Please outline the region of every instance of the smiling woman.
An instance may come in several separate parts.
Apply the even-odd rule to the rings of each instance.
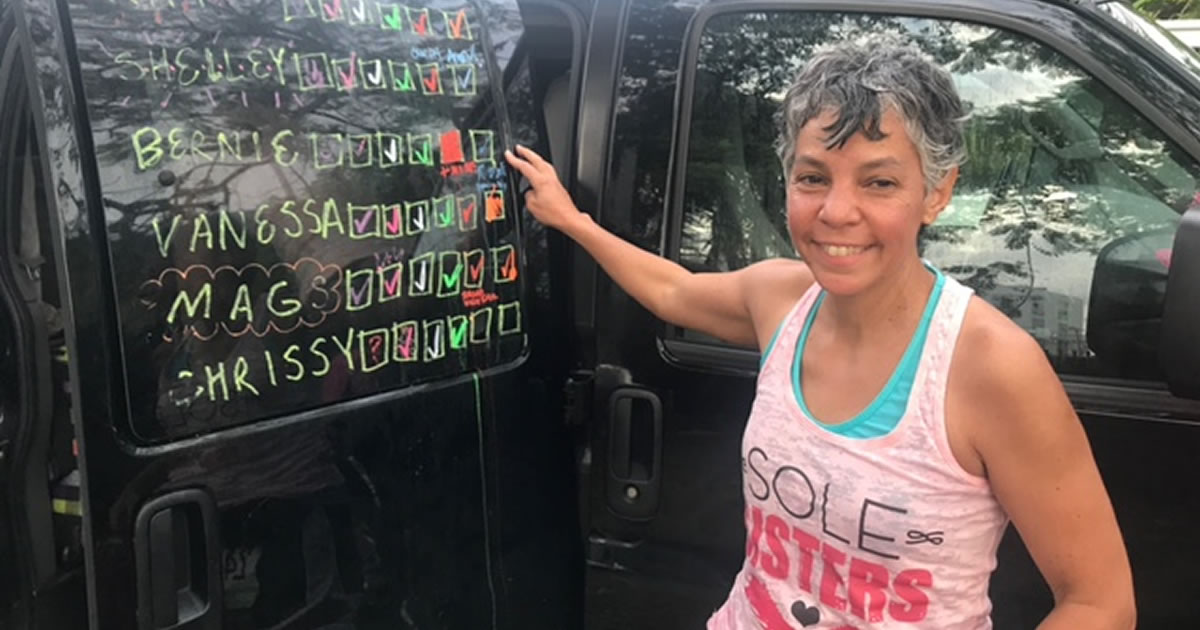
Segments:
[[[886,37],[816,49],[785,92],[778,151],[786,178],[787,232],[801,260],[771,259],[725,273],[695,273],[613,236],[575,208],[550,164],[524,147],[506,157],[531,183],[525,205],[535,217],[581,244],[627,293],[664,321],[736,343],[755,344],[764,352],[755,399],[743,438],[747,541],[745,560],[725,604],[709,619],[709,630],[787,628],[786,611],[806,626],[894,628],[991,627],[988,587],[1001,537],[1011,517],[1057,596],[1056,606],[1039,628],[1132,628],[1134,617],[1131,577],[1119,531],[1080,424],[1053,371],[1033,339],[969,289],[919,258],[917,235],[947,208],[964,157],[964,109],[950,74],[915,49]],[[761,470],[768,461],[777,468],[769,485]],[[820,529],[813,527],[820,494]],[[988,361],[1002,350],[1005,362]]]

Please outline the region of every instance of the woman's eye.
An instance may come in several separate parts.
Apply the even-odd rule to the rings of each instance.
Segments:
[[[818,175],[800,175],[795,178],[795,183],[806,186],[817,186],[824,183],[824,178]]]
[[[890,189],[896,187],[896,182],[889,180],[873,180],[868,183],[869,187],[877,189]]]

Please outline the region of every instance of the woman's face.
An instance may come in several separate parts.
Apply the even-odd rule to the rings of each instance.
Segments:
[[[824,128],[836,121],[835,113],[829,112],[809,121],[796,137],[795,160],[787,188],[788,224],[795,248],[812,270],[818,283],[833,295],[854,295],[920,263],[916,238],[921,225],[932,223],[949,201],[957,171],[953,171],[936,188],[927,192],[919,155],[899,115],[889,108],[884,113],[879,126],[885,137],[874,142],[858,132],[841,148],[826,149]]]

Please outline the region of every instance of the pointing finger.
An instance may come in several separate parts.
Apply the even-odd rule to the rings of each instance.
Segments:
[[[534,151],[522,145],[517,145],[516,147],[522,158],[523,158],[535,166],[540,170],[544,170],[551,165]]]
[[[505,157],[508,162],[523,175],[528,178],[536,173],[535,167],[527,161],[516,155],[510,150],[505,150]]]

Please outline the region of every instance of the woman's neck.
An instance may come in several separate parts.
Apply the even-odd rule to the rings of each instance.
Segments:
[[[917,326],[935,284],[935,275],[917,258],[897,272],[879,278],[876,283],[859,293],[848,296],[826,295],[821,314],[822,324],[837,340],[854,345],[887,343],[896,339],[897,333],[904,335]]]

